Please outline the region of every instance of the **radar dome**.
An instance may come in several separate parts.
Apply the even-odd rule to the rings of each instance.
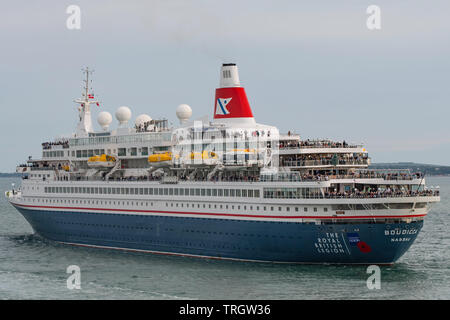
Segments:
[[[108,112],[103,111],[98,114],[97,120],[100,126],[106,131],[111,123],[112,121],[112,115]]]
[[[132,112],[131,114],[131,110],[128,107],[124,106],[122,106],[118,108],[115,114],[116,118],[119,122],[122,125],[126,124],[131,118]]]
[[[192,110],[190,106],[186,104],[182,104],[178,106],[176,110],[176,114],[181,123],[183,123],[187,122],[192,115]]]
[[[145,114],[142,114],[138,116],[135,121],[135,125],[138,127],[143,126],[146,122],[150,122],[152,119],[149,115]]]

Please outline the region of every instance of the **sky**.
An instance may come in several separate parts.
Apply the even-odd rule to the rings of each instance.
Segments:
[[[102,104],[94,110],[93,118],[96,130],[101,130],[94,119],[101,110],[113,113],[120,106],[130,106],[134,118],[143,112],[154,118],[166,118],[177,126],[175,108],[184,102],[193,108],[193,118],[213,117],[214,91],[218,84],[221,63],[233,62],[238,64],[241,84],[245,87],[256,122],[277,126],[281,132],[291,131],[300,134],[302,138],[326,138],[364,144],[374,162],[413,162],[450,165],[450,2],[446,0],[423,1],[401,0],[243,1],[157,0],[139,1],[45,1],[18,0],[4,3],[0,12],[0,103],[2,116],[0,130],[1,172],[13,172],[17,164],[25,162],[29,155],[41,157],[41,143],[74,132],[77,122],[77,109],[73,100],[81,96],[83,67],[88,66],[96,71],[92,75],[94,92]],[[370,15],[366,11],[371,4],[380,7],[381,30],[368,30],[366,23]],[[70,15],[66,11],[70,5],[78,5],[81,11],[80,29],[68,29],[66,23]]]

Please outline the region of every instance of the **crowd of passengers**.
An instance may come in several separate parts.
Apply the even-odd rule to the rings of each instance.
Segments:
[[[423,173],[418,172],[416,173],[391,173],[372,171],[368,170],[366,171],[350,172],[344,175],[342,174],[335,175],[333,174],[319,174],[315,175],[311,174],[305,174],[301,175],[301,180],[306,181],[327,181],[330,179],[371,179],[375,178],[387,180],[408,180],[419,179],[423,177]]]
[[[52,146],[63,146],[63,148],[68,148],[69,146],[69,141],[67,140],[60,140],[62,141],[50,142],[46,142],[42,143],[42,148],[46,150],[51,149]]]
[[[220,181],[231,182],[255,182],[259,181],[259,177],[255,175],[230,175],[224,176],[226,175],[220,177],[216,175],[209,180],[208,180],[207,175],[202,175],[200,174],[192,178],[188,175],[182,175],[178,176],[178,181],[210,181],[216,182]],[[163,175],[149,175],[151,176],[129,177],[114,177],[116,178],[110,177],[109,180],[112,181],[159,181],[163,179]]]
[[[439,190],[408,191],[404,191],[398,190],[393,191],[389,189],[385,190],[367,191],[362,191],[355,189],[357,190],[343,192],[327,191],[322,194],[318,192],[310,193],[306,195],[302,195],[293,193],[289,196],[287,196],[281,192],[280,193],[272,194],[270,192],[266,192],[264,195],[265,198],[375,198],[398,197],[405,197],[428,196],[439,196]]]
[[[392,190],[389,188],[385,190],[379,190],[373,191],[369,190],[365,191],[361,191],[357,189],[353,191],[339,192],[325,192],[324,195],[325,198],[365,198],[396,197],[400,197],[431,196],[439,196],[439,190],[408,191],[396,190]]]
[[[342,142],[336,142],[329,140],[312,140],[306,139],[308,140],[292,141],[282,141],[278,144],[280,149],[287,148],[298,148],[305,147],[326,148],[341,148],[354,147],[353,145],[349,145],[345,140]]]
[[[406,173],[385,173],[370,171],[363,171],[361,172],[351,172],[345,175],[321,174],[311,174],[305,173],[300,175],[294,174],[288,179],[282,179],[282,181],[327,181],[331,179],[353,179],[380,178],[386,180],[405,180],[420,179],[424,175],[421,173],[416,173],[412,174]],[[273,179],[262,179],[258,174],[231,174],[215,175],[209,180],[208,179],[206,174],[200,173],[192,177],[184,174],[178,176],[177,181],[210,181],[216,182],[220,181],[231,182],[248,182],[271,181],[277,181],[277,176]],[[154,174],[156,175],[117,177],[118,176],[109,177],[108,181],[159,181],[163,179],[163,174]],[[97,177],[92,177],[76,176],[71,178],[71,180],[107,180],[105,173],[101,178]],[[57,180],[68,180],[67,176],[63,175]]]
[[[142,124],[138,125],[135,126],[136,131],[139,132],[145,132],[150,131],[149,128],[152,123],[151,121],[147,121]]]
[[[439,196],[439,190],[405,191],[397,189],[393,190],[389,187],[385,190],[370,189],[370,186],[367,190],[363,191],[355,188],[354,190],[341,192],[326,190],[323,195],[320,193],[313,193],[308,196],[310,198],[373,198],[396,197],[434,196]],[[149,175],[150,176],[127,177],[110,177],[108,181],[160,181],[163,177],[160,175],[155,176]],[[256,176],[224,176],[220,181],[224,181],[255,182],[259,180]],[[83,181],[96,180],[95,178],[81,177],[77,177],[72,180]],[[190,181],[190,177],[184,175],[178,178],[181,181]],[[191,181],[207,181],[207,177],[202,177],[200,178],[195,178]],[[64,181],[69,181],[68,176],[60,177],[57,180]],[[220,179],[216,178],[211,181],[218,181]]]
[[[295,155],[283,156],[280,160],[280,164],[283,166],[294,166],[317,165],[324,165],[339,164],[343,165],[348,164],[367,164],[368,154],[359,154],[356,156],[353,154],[336,155],[332,154],[305,154],[303,155]]]

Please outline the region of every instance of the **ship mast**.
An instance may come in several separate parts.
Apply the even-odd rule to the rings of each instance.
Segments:
[[[90,105],[94,103],[98,105],[100,101],[94,100],[94,94],[90,93],[91,89],[89,85],[89,75],[94,72],[87,67],[85,69],[81,69],[86,76],[86,79],[82,81],[85,83],[84,89],[84,93],[82,93],[82,98],[77,99],[73,101],[81,105],[78,107],[79,115],[79,121],[75,135],[75,137],[85,137],[89,136],[89,133],[94,132],[92,124]]]

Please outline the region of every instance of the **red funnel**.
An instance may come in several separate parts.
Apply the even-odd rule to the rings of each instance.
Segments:
[[[214,119],[239,118],[253,118],[253,116],[245,91],[244,87],[229,87],[225,88],[220,88],[216,89],[214,115]]]

